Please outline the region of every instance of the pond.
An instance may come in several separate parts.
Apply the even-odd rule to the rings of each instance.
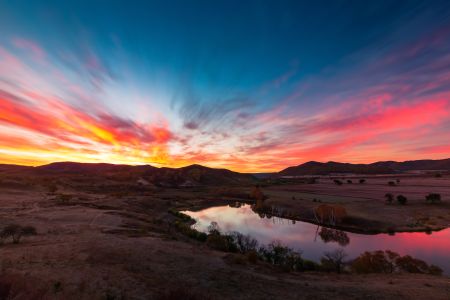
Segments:
[[[275,217],[267,218],[262,218],[252,210],[250,205],[245,204],[239,207],[223,206],[207,208],[200,211],[182,211],[197,221],[192,227],[205,233],[211,222],[217,222],[223,233],[237,231],[243,234],[247,234],[258,240],[259,244],[268,244],[274,241],[278,241],[296,250],[301,250],[303,258],[319,261],[324,252],[342,248],[348,255],[348,259],[355,258],[365,251],[386,250],[391,250],[402,255],[409,255],[423,260],[428,263],[437,265],[444,270],[444,274],[450,275],[450,229],[430,233],[419,232],[397,233],[393,235],[385,234],[370,235],[351,233],[319,226],[305,222],[297,221]]]

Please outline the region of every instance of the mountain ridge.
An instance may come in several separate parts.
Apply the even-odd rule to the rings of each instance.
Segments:
[[[327,175],[331,173],[344,173],[367,174],[392,174],[410,171],[425,170],[441,170],[450,171],[450,158],[445,159],[435,160],[428,159],[418,160],[410,160],[401,162],[393,161],[380,161],[368,164],[361,164],[343,163],[331,161],[325,163],[314,161],[310,161],[299,165],[286,168],[277,173],[278,175],[285,176],[314,175]]]

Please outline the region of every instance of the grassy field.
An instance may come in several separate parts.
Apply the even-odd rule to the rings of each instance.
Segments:
[[[318,178],[314,184],[292,184],[270,185],[262,188],[264,193],[268,198],[264,204],[285,209],[288,213],[301,219],[313,221],[312,209],[323,203],[342,205],[347,211],[349,218],[348,222],[344,222],[340,225],[352,230],[382,232],[393,231],[410,231],[433,230],[445,228],[450,225],[450,176],[439,177],[429,176],[399,177],[399,183],[392,177],[369,177],[356,177],[340,178],[342,185],[334,184],[334,178]],[[441,195],[443,203],[433,204],[427,203],[425,197],[431,193],[437,193]],[[399,205],[395,198],[399,195],[407,197],[407,205]],[[393,204],[387,204],[385,194],[390,193],[394,196]],[[358,183],[361,178],[365,178],[365,183]],[[388,185],[391,181],[395,182],[394,186]],[[353,183],[346,183],[350,179]]]
[[[0,227],[12,224],[35,227],[37,235],[23,237],[17,245],[7,238],[0,247],[1,258],[0,293],[9,290],[10,299],[186,299],[301,299],[412,299],[446,299],[449,294],[448,278],[417,274],[378,274],[366,275],[322,273],[287,273],[264,263],[252,263],[233,254],[216,251],[180,233],[174,226],[175,217],[169,211],[204,207],[245,200],[252,186],[235,187],[163,188],[152,186],[139,187],[133,182],[107,180],[103,178],[64,177],[46,178],[14,175],[0,177]],[[373,219],[403,226],[403,217],[426,213],[441,226],[450,218],[448,207],[449,178],[404,178],[397,187],[388,187],[385,179],[367,179],[367,183],[337,186],[325,179],[315,184],[281,185],[264,187],[263,191],[269,196],[268,203],[285,207],[299,214],[317,205],[314,198],[324,202],[338,202],[344,204],[351,216]],[[385,192],[403,193],[410,198],[406,206],[383,204]],[[441,192],[445,204],[433,206],[424,203],[424,195],[430,192]],[[52,182],[57,182],[57,190],[50,191]]]

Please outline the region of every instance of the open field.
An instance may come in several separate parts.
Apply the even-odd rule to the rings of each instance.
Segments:
[[[0,292],[8,288],[11,299],[181,299],[190,295],[195,299],[260,299],[264,298],[285,299],[400,299],[447,299],[450,294],[449,278],[415,274],[384,274],[362,275],[323,273],[286,273],[262,262],[252,263],[236,258],[237,254],[230,254],[216,251],[179,233],[173,225],[174,216],[167,212],[173,209],[199,208],[242,200],[239,196],[249,192],[252,186],[176,188],[163,188],[150,185],[137,187],[134,181],[108,179],[82,176],[31,177],[15,175],[3,175],[0,187],[0,226],[11,224],[30,225],[36,228],[37,236],[23,237],[20,243],[14,244],[7,240],[0,246],[1,258]],[[402,179],[400,186],[393,188],[411,198],[411,203],[404,207],[383,205],[383,196],[388,187],[381,181],[370,180],[363,186],[358,184],[338,186],[325,182],[314,184],[270,186],[263,189],[271,203],[299,211],[312,207],[315,203],[310,200],[314,197],[326,201],[338,201],[344,203],[351,215],[380,221],[388,216],[414,214],[429,208],[434,221],[439,212],[448,220],[448,205],[434,207],[420,203],[425,193],[440,191],[446,200],[449,189],[443,187],[449,178],[439,179]],[[49,193],[48,182],[58,182],[57,190]],[[383,216],[378,217],[370,212],[377,207]],[[407,189],[419,182],[426,187]],[[299,199],[292,202],[292,195]]]
[[[273,206],[284,209],[291,217],[314,222],[313,209],[322,203],[342,205],[347,211],[349,219],[338,225],[350,231],[367,232],[414,231],[436,230],[450,227],[450,179],[449,175],[439,178],[433,176],[381,177],[339,177],[343,184],[339,186],[333,182],[334,178],[320,178],[313,184],[294,184],[272,185],[262,188],[264,193],[269,199],[264,203],[269,206]],[[386,204],[386,192],[395,195],[404,195],[408,200],[406,205],[399,205],[395,199],[392,204]],[[425,198],[430,193],[439,193],[444,201],[438,204],[432,204],[426,203]],[[400,182],[391,187],[387,182],[394,180],[399,177]],[[361,178],[366,179],[365,183],[358,183]],[[346,183],[351,179],[353,183]]]

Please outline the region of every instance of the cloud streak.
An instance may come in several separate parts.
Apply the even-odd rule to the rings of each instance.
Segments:
[[[275,171],[310,160],[360,162],[447,157],[450,152],[450,47],[450,23],[446,19],[414,36],[405,36],[413,27],[407,25],[378,41],[347,54],[339,61],[323,67],[321,71],[307,73],[307,64],[295,57],[285,70],[271,72],[271,76],[259,76],[265,71],[257,69],[250,75],[259,78],[257,83],[248,79],[239,67],[231,72],[226,68],[216,68],[222,61],[204,62],[199,57],[194,70],[172,70],[170,61],[162,70],[146,62],[147,57],[121,49],[104,49],[84,40],[73,42],[77,47],[50,47],[43,41],[17,36],[0,43],[0,162],[35,165],[64,160],[139,164],[148,163],[160,166],[180,166],[195,163],[247,172]],[[207,53],[205,58],[216,57]]]

